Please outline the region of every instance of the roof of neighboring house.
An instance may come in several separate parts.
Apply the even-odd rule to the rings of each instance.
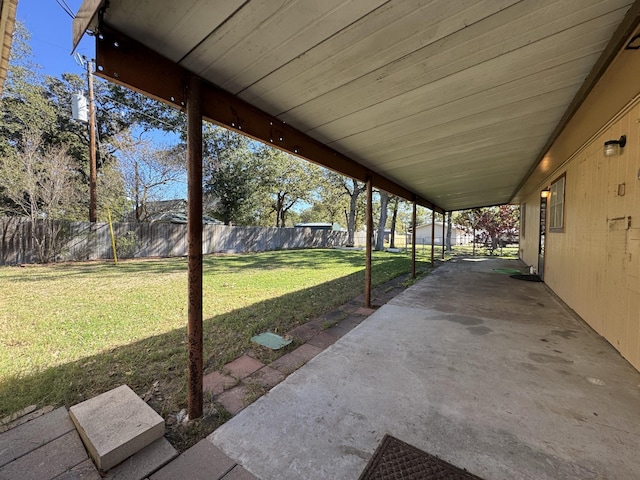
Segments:
[[[183,199],[166,200],[152,201],[146,203],[145,208],[147,214],[145,220],[147,222],[164,222],[182,224],[187,224],[187,201]],[[203,215],[203,224],[223,224],[217,219]]]
[[[182,212],[172,211],[166,212],[161,212],[154,214],[149,215],[147,221],[151,223],[158,222],[163,222],[179,224],[187,224],[187,214]],[[203,224],[223,224],[220,221],[208,216],[204,215],[203,214],[202,221]]]
[[[5,79],[6,79],[10,55],[16,13],[18,0],[0,0],[0,86],[0,96],[2,93]]]

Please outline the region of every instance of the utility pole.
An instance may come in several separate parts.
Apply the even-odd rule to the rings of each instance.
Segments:
[[[97,166],[96,157],[95,108],[94,100],[93,73],[94,63],[91,59],[87,64],[89,95],[89,124],[90,146],[90,163],[89,168],[90,172],[89,185],[90,196],[89,215],[89,221],[94,224],[97,220]]]

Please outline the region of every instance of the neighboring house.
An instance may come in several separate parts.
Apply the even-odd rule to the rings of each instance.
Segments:
[[[453,225],[451,233],[451,245],[466,245],[472,243],[472,234],[468,234],[460,226]],[[430,245],[431,243],[432,223],[430,223],[416,226],[416,245]],[[442,222],[435,222],[435,226],[434,245],[443,245],[443,226]],[[446,241],[446,237],[448,228],[446,225],[445,228],[444,238]]]

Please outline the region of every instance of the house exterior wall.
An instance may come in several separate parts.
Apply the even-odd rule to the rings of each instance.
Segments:
[[[560,169],[549,173],[545,180],[520,198],[525,211],[525,226],[520,239],[521,259],[536,269],[538,262],[540,191],[565,174],[564,231],[546,231],[544,281],[554,292],[593,328],[613,345],[634,367],[640,370],[640,115],[640,100],[634,100],[613,119],[603,119],[601,130],[571,156]],[[603,157],[603,145],[605,141],[617,139],[626,134],[627,143],[621,154],[613,157]]]

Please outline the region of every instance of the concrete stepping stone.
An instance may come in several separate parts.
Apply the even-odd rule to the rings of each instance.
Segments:
[[[264,364],[248,355],[242,355],[223,367],[223,372],[239,380],[243,379],[263,367],[264,367]]]
[[[354,313],[357,315],[368,316],[374,313],[375,313],[376,310],[372,308],[361,307],[354,311]]]
[[[194,446],[184,452],[177,458],[160,470],[151,476],[149,480],[173,480],[178,479],[201,480],[218,480],[222,478],[234,468],[235,462],[216,447],[208,439],[203,439]]]
[[[52,479],[67,472],[88,459],[87,454],[78,435],[75,431],[71,431],[58,438],[45,444],[12,462],[0,468],[0,480],[33,480]]]
[[[74,430],[74,427],[65,408],[61,407],[46,415],[41,416],[10,430],[0,435],[0,467],[7,464],[38,447],[43,445]]]
[[[245,469],[239,465],[236,465],[229,473],[224,476],[221,480],[260,480],[253,475]]]
[[[229,414],[234,415],[246,407],[248,403],[249,391],[248,387],[245,385],[239,385],[226,391],[217,397],[217,401],[222,405]]]
[[[327,332],[322,332],[309,340],[308,343],[317,347],[325,349],[337,341],[338,337]]]
[[[166,465],[172,460],[178,456],[177,450],[163,437],[155,441],[146,447],[125,460],[121,463],[108,471],[104,477],[105,480],[143,480]]]
[[[147,446],[164,435],[164,420],[125,384],[70,408],[70,415],[89,453],[100,470],[106,471]]]
[[[92,460],[87,457],[85,461],[79,464],[55,478],[54,480],[103,480],[102,479]],[[84,451],[84,446],[82,446],[82,447]]]
[[[270,367],[278,370],[286,375],[288,375],[302,366],[318,354],[323,351],[323,348],[318,347],[308,343],[301,346],[289,353],[284,355],[273,362],[269,365]]]
[[[244,381],[247,383],[252,384],[256,384],[264,389],[269,390],[282,381],[286,377],[283,373],[270,367],[266,366],[254,373]]]
[[[310,322],[299,326],[288,332],[288,335],[294,338],[298,341],[302,343],[306,342],[312,338],[320,332],[321,332],[321,327],[314,323]]]
[[[208,374],[203,377],[203,391],[209,392],[214,395],[218,395],[237,384],[238,380],[234,378],[219,372],[214,371]]]

